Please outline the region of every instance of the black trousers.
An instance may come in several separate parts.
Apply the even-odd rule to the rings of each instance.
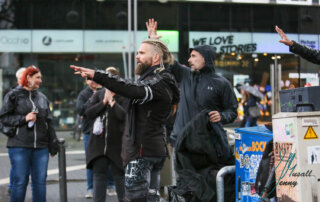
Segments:
[[[125,173],[125,189],[126,201],[137,202],[146,202],[144,201],[156,202],[160,200],[160,172],[163,166],[165,161],[165,157],[143,157],[132,161],[126,166]]]
[[[123,202],[124,200],[124,172],[119,168],[107,157],[98,157],[93,163],[93,201],[96,202],[105,202],[106,200],[106,195],[107,183],[108,173],[109,169],[108,168],[110,164],[111,166],[111,170],[115,183],[116,190],[119,202]]]

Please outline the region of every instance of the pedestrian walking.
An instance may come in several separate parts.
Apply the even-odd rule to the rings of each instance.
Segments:
[[[283,31],[282,29],[281,29],[277,26],[275,26],[275,30],[277,31],[281,38],[281,39],[279,42],[289,46],[290,53],[291,52],[300,55],[300,56],[309,61],[316,64],[320,64],[320,51],[318,50],[313,49],[307,46],[301,44],[293,40],[290,40]]]
[[[86,110],[91,100],[91,99],[96,92],[99,85],[94,82],[94,81],[90,80],[86,80],[87,85],[79,94],[77,98],[77,103],[76,105],[77,113],[81,118],[81,126],[82,128],[84,145],[85,155],[87,155],[87,151],[88,143],[90,135],[90,131],[91,131],[93,126],[94,120],[87,118],[85,114],[85,110]],[[87,183],[87,191],[85,195],[85,198],[92,198],[93,196],[93,173],[91,169],[87,169],[86,171]]]
[[[257,97],[245,90],[240,88],[241,93],[242,97],[242,101],[244,109],[244,118],[246,121],[244,127],[248,127],[257,126],[257,120],[260,115],[260,109],[257,103],[260,100]]]
[[[126,116],[126,112],[125,108],[127,103],[125,98],[117,95],[105,88],[103,88],[94,95],[85,113],[88,118],[96,121],[95,122],[89,138],[86,160],[87,164],[87,168],[93,170],[93,201],[98,202],[105,202],[106,198],[106,193],[110,171],[109,166],[111,167],[112,176],[115,182],[118,199],[119,202],[124,202],[124,171],[121,158],[122,136],[124,129],[124,125]],[[120,75],[118,70],[112,67],[110,67],[105,70],[113,75]]]
[[[103,71],[89,69],[72,65],[70,67],[83,77],[89,78],[93,80],[119,95],[129,98],[128,118],[126,121],[125,131],[123,136],[122,157],[125,167],[125,201],[137,202],[152,201],[156,202],[160,200],[160,171],[162,168],[167,154],[164,130],[167,118],[170,114],[172,106],[178,101],[179,95],[177,84],[172,74],[166,69],[173,61],[173,57],[164,43],[158,40],[149,39],[142,42],[136,57],[138,65],[135,71],[140,76],[137,82],[132,82],[110,74]]]
[[[42,82],[42,76],[40,70],[33,66],[29,66],[24,72],[21,79],[21,85],[11,90],[6,95],[0,113],[0,119],[2,123],[15,128],[15,133],[8,137],[7,145],[9,152],[9,156],[12,167],[13,175],[13,183],[10,202],[19,202],[24,201],[29,178],[31,174],[32,185],[32,197],[34,202],[42,201],[46,202],[46,182],[49,157],[49,152],[53,157],[58,151],[57,139],[53,125],[53,119],[47,97],[38,90],[39,87]]]

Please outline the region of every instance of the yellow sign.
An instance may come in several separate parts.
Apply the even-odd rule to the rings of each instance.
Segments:
[[[304,139],[318,139],[318,137],[314,130],[313,130],[312,126],[309,126],[307,131],[304,137]]]

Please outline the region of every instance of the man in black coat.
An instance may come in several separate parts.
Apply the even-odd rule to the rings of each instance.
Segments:
[[[127,201],[138,202],[152,201],[153,202],[159,201],[160,177],[160,170],[162,169],[165,158],[167,155],[165,137],[165,123],[171,111],[173,105],[177,103],[179,98],[179,91],[173,75],[167,71],[166,67],[173,63],[173,57],[164,43],[158,40],[153,40],[149,39],[142,42],[136,57],[138,64],[135,73],[141,76],[137,82],[131,82],[99,70],[96,71],[71,65],[70,67],[83,77],[92,79],[107,88],[111,91],[122,96],[130,98],[128,110],[128,117],[123,136],[122,157],[125,167],[125,193]]]
[[[229,81],[220,75],[216,74],[214,66],[215,52],[212,46],[204,45],[190,49],[190,58],[188,60],[190,67],[186,67],[176,62],[172,65],[171,70],[179,84],[180,88],[180,101],[178,105],[178,109],[174,126],[170,137],[172,140],[174,145],[179,135],[179,132],[199,113],[204,110],[207,110],[209,118],[212,123],[221,122],[224,124],[231,123],[236,119],[238,103],[232,87]],[[157,26],[157,22],[152,19],[147,24],[147,26],[149,37],[155,39],[161,37],[156,34]]]
[[[86,80],[87,85],[79,94],[77,98],[76,109],[77,110],[77,114],[82,118],[81,121],[82,130],[84,143],[85,155],[87,155],[87,151],[88,143],[90,135],[90,131],[92,130],[94,120],[87,118],[85,114],[85,110],[86,110],[90,102],[92,97],[97,90],[97,88],[99,85],[95,83],[96,82],[90,80]],[[93,182],[93,174],[91,169],[87,169],[86,173],[87,177],[87,192],[85,196],[85,198],[92,198]]]
[[[197,136],[199,128],[193,128],[192,131],[185,129],[201,112],[206,112],[210,128],[212,128],[211,135],[211,141],[217,151],[210,155],[215,155],[215,161],[207,161],[213,165],[217,165],[216,168],[220,168],[224,165],[232,164],[232,152],[228,143],[226,134],[223,129],[222,124],[232,123],[237,116],[237,111],[238,103],[232,87],[229,81],[215,72],[214,63],[215,55],[215,51],[212,46],[204,45],[190,49],[189,67],[183,66],[177,62],[172,65],[170,69],[178,82],[180,87],[180,100],[177,113],[176,118],[170,138],[171,138],[173,147],[176,147],[177,142],[183,142],[182,145],[188,142],[180,139],[188,136],[183,133],[190,133],[199,139],[200,147],[202,143],[201,136]],[[157,26],[157,22],[150,18],[147,26],[149,37],[155,39],[161,37],[156,34]],[[192,153],[192,148],[188,148],[187,152],[189,157],[199,153]],[[181,151],[176,148],[174,153],[179,157],[178,153],[186,151],[182,149]],[[199,158],[192,158],[193,164],[198,164]],[[180,170],[191,169],[191,167],[181,167]],[[177,159],[174,163],[177,164],[177,161],[181,163],[181,159]],[[178,172],[180,178],[182,178],[181,173]],[[196,186],[200,186],[200,184],[195,183]],[[195,190],[187,190],[190,191],[197,191]],[[189,147],[191,144],[187,144]]]
[[[281,37],[281,39],[279,42],[289,46],[290,53],[291,52],[299,55],[303,58],[311,62],[316,64],[320,64],[320,51],[313,49],[307,46],[305,46],[293,40],[290,40],[285,34],[282,29],[281,29],[277,26],[276,25],[275,29]]]

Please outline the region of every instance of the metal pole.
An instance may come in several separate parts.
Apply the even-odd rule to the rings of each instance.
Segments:
[[[60,202],[67,202],[67,191],[66,174],[66,160],[64,142],[66,141],[62,138],[60,138],[58,139],[59,149],[58,157],[59,167],[59,179],[60,197]]]
[[[137,6],[137,0],[134,0],[134,38],[133,45],[134,53],[134,57],[137,55],[137,39],[136,41],[137,36],[136,38],[137,32],[137,17],[138,13]],[[134,69],[136,68],[137,62],[136,63],[135,57],[134,59]],[[137,76],[136,75],[134,76],[135,80],[137,80]]]
[[[277,83],[277,88],[278,86],[276,93],[276,107],[275,105],[276,109],[276,113],[279,113],[281,111],[280,106],[280,93],[279,93],[281,89],[281,83],[282,69],[281,64],[277,64],[277,81],[276,79]]]
[[[123,47],[122,54],[123,63],[124,67],[124,73],[125,79],[128,79],[128,74],[127,63],[126,59],[125,50],[124,51],[125,47]]]
[[[131,7],[131,0],[128,0],[128,71],[129,77],[127,78],[132,78],[132,71],[131,73],[132,65],[131,48],[131,28],[132,30],[131,15],[132,15],[131,12],[132,8]]]
[[[226,166],[222,168],[218,171],[216,178],[216,182],[217,196],[217,202],[224,202],[224,176],[229,173],[235,173],[235,166]]]
[[[271,82],[271,99],[272,103],[271,108],[271,115],[273,116],[275,113],[275,105],[274,107],[275,100],[275,68],[274,64],[271,64],[270,67],[270,71],[271,79],[270,84]]]

